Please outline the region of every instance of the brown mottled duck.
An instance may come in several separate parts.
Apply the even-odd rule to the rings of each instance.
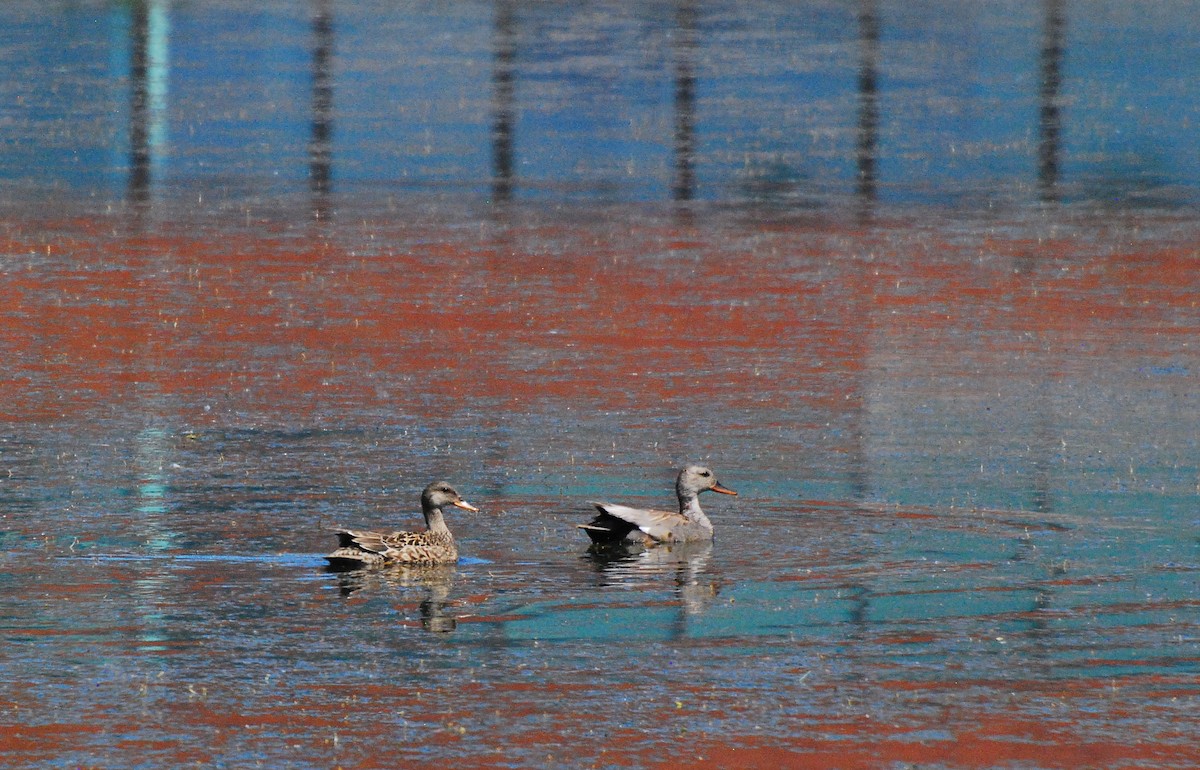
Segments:
[[[327,556],[330,569],[344,570],[393,564],[444,564],[457,562],[458,554],[454,538],[443,517],[443,507],[450,505],[470,511],[479,510],[463,500],[457,491],[446,482],[434,482],[425,488],[421,498],[426,530],[421,532],[397,531],[389,533],[355,530],[341,530],[337,532],[339,547]]]

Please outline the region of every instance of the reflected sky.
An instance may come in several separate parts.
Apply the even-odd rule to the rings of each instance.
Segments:
[[[149,195],[272,196],[296,191],[447,190],[491,200],[731,200],[807,206],[853,197],[890,202],[1087,199],[1119,204],[1176,204],[1193,200],[1200,158],[1188,127],[1197,120],[1192,84],[1200,78],[1193,18],[1174,3],[1141,6],[1138,12],[1099,2],[1014,1],[962,7],[863,0],[859,3],[739,4],[685,0],[637,4],[527,5],[502,0],[445,7],[403,3],[269,2],[250,11],[224,3],[141,0],[132,3],[6,4],[0,14],[13,42],[1,55],[10,76],[0,87],[11,112],[0,172],[10,183],[137,199]]]

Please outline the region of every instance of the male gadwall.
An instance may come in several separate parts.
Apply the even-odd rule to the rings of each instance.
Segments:
[[[390,533],[349,530],[338,531],[339,547],[326,557],[332,570],[343,570],[389,564],[440,564],[456,562],[458,556],[455,541],[444,520],[442,508],[448,504],[470,511],[479,510],[463,500],[447,482],[434,482],[424,489],[421,499],[427,530],[422,532],[397,531]]]
[[[681,470],[675,482],[679,505],[679,512],[635,508],[601,502],[591,502],[600,513],[590,523],[577,526],[586,532],[595,545],[612,545],[625,541],[642,542],[648,546],[664,542],[677,542],[711,540],[713,536],[713,526],[700,507],[698,499],[699,494],[707,490],[730,495],[738,494],[719,483],[710,469],[693,465]]]

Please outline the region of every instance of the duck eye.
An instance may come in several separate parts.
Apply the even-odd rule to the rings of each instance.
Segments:
[[[706,470],[702,471],[701,471],[699,475],[703,477],[708,477],[712,475],[710,471]]]

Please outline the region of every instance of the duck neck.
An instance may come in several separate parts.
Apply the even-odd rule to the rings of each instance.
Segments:
[[[423,511],[428,531],[449,536],[451,533],[445,522],[442,510],[437,507],[425,507]]]
[[[698,495],[694,493],[684,492],[679,492],[680,514],[688,519],[705,527],[711,527],[711,523],[701,508]]]

